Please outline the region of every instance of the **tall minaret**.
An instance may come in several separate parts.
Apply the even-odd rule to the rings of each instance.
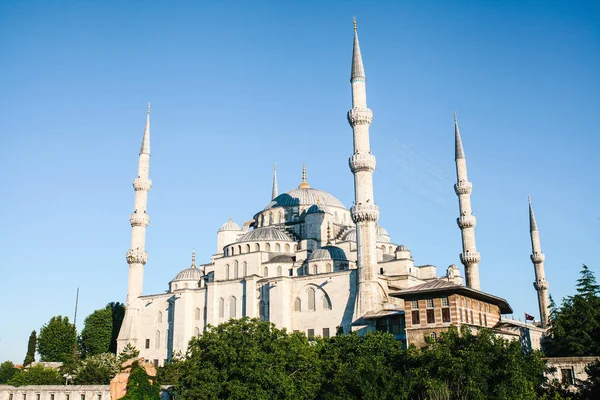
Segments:
[[[147,201],[148,193],[152,185],[149,175],[150,151],[150,105],[148,105],[148,109],[145,129],[139,157],[137,178],[133,182],[133,186],[135,190],[135,200],[134,211],[130,216],[130,221],[132,228],[131,248],[127,253],[126,259],[129,266],[127,305],[129,305],[142,294],[142,290],[144,266],[146,264],[148,257],[145,247],[146,228],[149,223],[149,217],[147,213]]]
[[[351,210],[352,219],[356,225],[357,235],[357,249],[358,282],[356,303],[354,312],[355,318],[359,318],[368,312],[381,309],[384,296],[383,288],[378,281],[376,243],[376,228],[379,214],[379,210],[374,201],[372,176],[376,165],[376,158],[371,154],[369,138],[369,127],[372,121],[372,111],[367,108],[366,97],[366,78],[361,55],[355,19],[354,24],[354,39],[351,75],[352,99],[352,108],[347,115],[349,123],[353,130],[354,148],[354,153],[349,160],[350,169],[354,175],[355,203]]]
[[[530,197],[528,197],[529,207],[530,233],[532,248],[532,253],[530,257],[534,265],[535,273],[535,282],[533,283],[534,287],[538,293],[538,301],[542,328],[546,328],[549,320],[549,296],[548,291],[549,285],[545,277],[544,263],[545,257],[541,249],[539,233],[532,206]]]
[[[476,225],[476,218],[472,213],[470,196],[472,189],[472,184],[468,181],[466,160],[460,135],[456,114],[454,112],[455,136],[455,158],[457,177],[457,182],[455,185],[455,191],[459,199],[459,209],[460,215],[457,219],[458,226],[461,230],[463,252],[460,255],[460,259],[465,268],[466,286],[480,291],[480,283],[478,267],[480,260],[480,255],[476,250],[476,246],[474,229]]]
[[[277,175],[276,172],[276,164],[274,164],[273,178],[272,195],[272,200],[274,200],[278,195]]]

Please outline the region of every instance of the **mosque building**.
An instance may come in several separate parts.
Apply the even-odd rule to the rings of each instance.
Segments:
[[[354,176],[355,199],[350,209],[328,192],[311,187],[304,166],[299,187],[279,194],[275,170],[271,201],[241,226],[230,219],[218,229],[216,252],[206,264],[196,264],[194,252],[190,266],[174,275],[165,293],[142,294],[144,268],[149,256],[145,247],[146,229],[151,221],[147,212],[147,201],[152,182],[149,178],[150,154],[150,111],[149,107],[139,158],[137,178],[133,182],[135,193],[134,211],[130,216],[132,231],[131,247],[126,257],[129,268],[126,314],[118,338],[118,352],[130,343],[140,350],[140,355],[160,366],[177,351],[185,352],[189,339],[200,334],[210,325],[217,325],[233,318],[249,317],[271,322],[292,332],[303,332],[309,337],[324,337],[356,331],[362,333],[374,330],[388,331],[406,344],[424,345],[426,335],[434,338],[452,324],[491,328],[500,334],[527,342],[536,349],[548,319],[548,284],[546,280],[537,224],[530,204],[531,259],[534,265],[542,326],[538,327],[501,317],[513,311],[505,299],[480,291],[479,272],[480,255],[476,250],[475,233],[476,218],[472,213],[470,196],[473,186],[468,180],[465,154],[455,114],[455,154],[457,181],[454,188],[459,201],[458,225],[462,238],[461,262],[465,271],[464,283],[458,266],[450,265],[440,276],[434,265],[416,265],[410,249],[394,241],[383,227],[378,224],[380,210],[375,201],[372,176],[376,166],[376,159],[370,148],[369,129],[374,114],[367,106],[366,79],[355,22],[351,72],[352,106],[347,115],[353,134],[354,153],[349,157],[349,167]]]

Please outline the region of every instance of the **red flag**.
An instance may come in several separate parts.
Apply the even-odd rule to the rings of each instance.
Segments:
[[[525,313],[525,320],[528,321],[533,321],[535,320],[533,316],[527,313]]]

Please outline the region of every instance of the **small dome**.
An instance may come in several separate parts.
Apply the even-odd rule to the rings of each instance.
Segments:
[[[319,213],[325,213],[325,210],[324,212],[323,208],[316,204],[315,204],[311,206],[306,210],[306,214]]]
[[[326,260],[335,260],[346,261],[347,259],[345,252],[340,248],[336,246],[331,245],[327,245],[318,249],[311,253],[311,254],[308,258],[309,261]]]
[[[377,229],[377,234],[380,235],[384,235],[389,236],[389,235],[388,231],[384,228],[380,226],[378,226]]]
[[[351,228],[344,236],[344,241],[351,241],[356,242],[357,238],[356,228]]]
[[[399,245],[396,250],[397,251],[409,251],[407,247],[404,245]]]
[[[188,280],[198,281],[202,279],[202,273],[198,268],[194,267],[190,267],[179,272],[173,280],[173,281],[177,281]]]
[[[231,217],[229,220],[220,227],[219,232],[224,231],[240,231],[241,229],[239,225],[232,221]]]
[[[345,207],[339,200],[329,193],[312,188],[303,187],[301,188],[291,190],[278,196],[269,203],[265,208],[265,210],[277,207],[288,207],[304,205],[309,206],[314,204],[318,204],[324,206],[331,206],[345,209]]]
[[[262,228],[257,228],[250,231],[241,236],[238,240],[238,242],[265,241],[283,241],[294,242],[287,234],[280,230],[276,228],[272,227],[260,227]]]

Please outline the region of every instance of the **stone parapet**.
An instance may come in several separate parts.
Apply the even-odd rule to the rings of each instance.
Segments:
[[[135,226],[141,226],[146,227],[149,225],[150,219],[149,215],[145,213],[142,214],[138,213],[133,213],[131,214],[130,215],[130,223],[132,227]]]
[[[471,193],[472,191],[472,183],[467,181],[463,182],[460,182],[454,185],[455,193],[460,196],[461,195],[466,195]]]
[[[461,253],[460,256],[461,263],[464,265],[478,264],[480,261],[480,253],[478,252],[469,252],[467,253]]]
[[[140,178],[136,178],[133,182],[133,186],[136,192],[137,191],[148,191],[150,190],[152,186],[152,182],[150,179]]]
[[[348,111],[347,117],[349,124],[353,127],[356,125],[361,125],[365,124],[370,125],[373,118],[373,114],[371,110],[365,107],[355,107]]]
[[[358,171],[363,171],[374,172],[376,165],[376,159],[374,155],[367,153],[358,153],[352,155],[349,159],[349,165],[352,173],[356,173]]]
[[[127,252],[126,259],[128,264],[140,264],[145,265],[147,262],[148,258],[148,254],[146,251],[138,249],[131,249]]]
[[[469,228],[474,228],[476,225],[476,217],[472,215],[468,216],[466,214],[465,216],[461,216],[457,218],[457,223],[460,229]]]
[[[534,287],[536,291],[545,290],[549,289],[549,285],[546,279],[544,278],[539,278],[541,279],[537,279],[533,284]]]
[[[378,220],[379,212],[379,207],[375,205],[369,205],[359,204],[351,207],[350,209],[353,222],[355,223],[362,222],[375,222]]]
[[[539,264],[545,261],[545,256],[544,254],[540,252],[537,252],[530,255],[531,261],[535,264]]]

